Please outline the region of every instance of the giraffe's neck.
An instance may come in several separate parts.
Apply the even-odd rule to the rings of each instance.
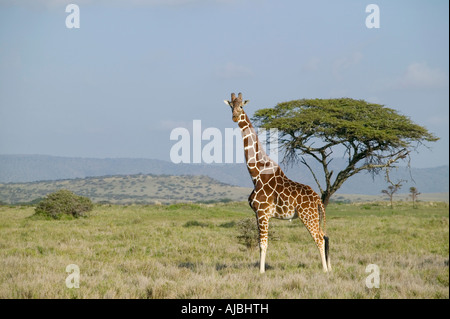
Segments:
[[[277,174],[283,174],[278,164],[271,160],[262,147],[254,128],[244,111],[240,116],[238,122],[242,135],[244,146],[244,150],[247,167],[255,186],[258,180],[266,180],[270,176]]]

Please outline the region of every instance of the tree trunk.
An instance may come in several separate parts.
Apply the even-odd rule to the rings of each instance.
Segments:
[[[324,206],[326,208],[329,203],[332,193],[328,192],[329,191],[324,191],[322,194],[321,199]]]

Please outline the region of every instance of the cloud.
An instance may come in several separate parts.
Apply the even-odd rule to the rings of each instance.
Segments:
[[[409,65],[404,73],[397,81],[397,86],[401,88],[440,88],[448,86],[448,74],[440,69],[434,68],[429,67],[426,63],[422,62],[423,63],[414,62]]]
[[[342,79],[342,73],[354,66],[359,64],[363,57],[363,55],[361,52],[357,51],[358,52],[354,52],[349,56],[343,57],[338,59],[334,61],[332,68],[333,75],[338,79]]]
[[[251,69],[247,67],[230,62],[225,65],[218,68],[216,72],[216,76],[219,78],[226,79],[231,79],[244,78],[251,77],[254,75]]]
[[[320,60],[318,57],[311,57],[306,63],[301,66],[302,71],[315,71],[317,70],[319,66]]]

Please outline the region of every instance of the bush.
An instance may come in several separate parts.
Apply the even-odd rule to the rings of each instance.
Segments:
[[[246,218],[239,221],[236,224],[239,234],[237,237],[240,243],[247,247],[249,249],[257,248],[259,245],[259,232],[257,222],[254,216],[250,218]],[[280,239],[277,233],[274,229],[273,224],[269,224],[269,230],[268,237],[269,241],[275,241]]]
[[[195,226],[204,227],[208,227],[209,225],[209,224],[201,222],[194,220],[186,222],[183,226],[186,227],[191,227]]]
[[[235,227],[236,223],[235,221],[230,221],[232,222],[228,222],[220,224],[219,227],[226,228],[231,228]]]
[[[91,211],[93,208],[93,204],[91,200],[87,197],[79,196],[67,190],[60,190],[50,194],[44,199],[39,203],[35,209],[35,214],[47,216],[51,217],[55,219],[59,219],[64,216],[69,216],[77,218],[87,216],[87,212]]]
[[[257,226],[255,218],[247,218],[239,221],[238,220],[237,226],[239,234],[237,237],[240,243],[246,246],[248,249],[257,247],[259,242],[258,226]]]

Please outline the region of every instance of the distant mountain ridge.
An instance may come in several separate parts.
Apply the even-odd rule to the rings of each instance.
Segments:
[[[250,178],[244,180],[241,174],[248,174],[245,164],[215,164],[211,165],[203,164],[175,164],[171,162],[156,159],[122,158],[104,158],[106,159],[92,158],[62,157],[43,155],[0,155],[0,183],[25,183],[29,182],[104,176],[113,175],[152,174],[183,175],[205,175],[224,183],[237,186],[251,187],[252,185]]]
[[[185,175],[204,175],[226,184],[243,187],[252,187],[251,179],[248,175],[246,165],[242,163],[232,164],[175,164],[167,161],[152,159],[110,158],[101,159],[93,158],[60,157],[43,155],[0,155],[0,183],[22,183],[40,181],[46,181],[114,175],[148,174]],[[404,180],[403,186],[399,193],[407,193],[412,185],[423,193],[444,193],[449,191],[449,165],[431,168],[411,168],[401,167],[391,171],[390,176],[393,181]],[[356,194],[379,195],[382,189],[388,187],[382,173],[372,179],[371,175],[363,172],[354,176],[345,182],[338,192],[342,194]],[[304,165],[300,164],[293,167],[282,167],[288,176],[293,180],[310,185],[317,190],[316,184],[310,173]],[[332,169],[338,171],[346,162],[342,159],[334,159]],[[309,163],[316,172],[321,172],[321,168],[314,163]]]

